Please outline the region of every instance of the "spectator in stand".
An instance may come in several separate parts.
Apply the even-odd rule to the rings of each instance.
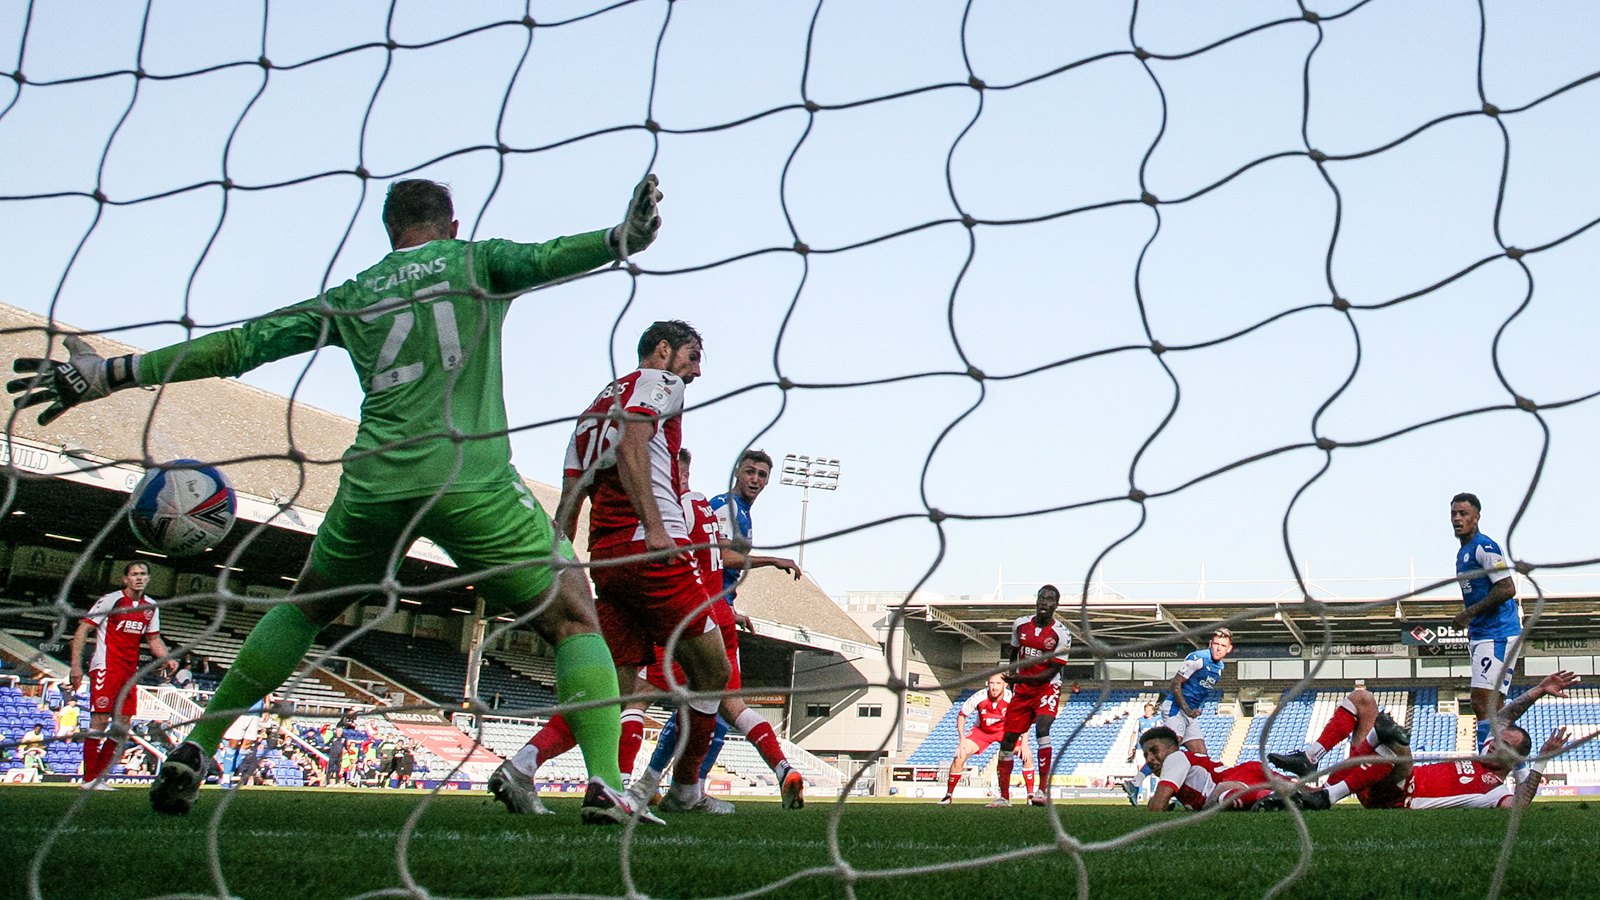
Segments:
[[[38,739],[38,743],[28,743],[23,746],[21,752],[25,770],[28,772],[27,780],[36,781],[41,779],[46,770],[46,750],[40,727],[36,725],[34,729],[23,739],[30,742]]]
[[[305,785],[310,786],[321,787],[328,783],[323,774],[323,767],[317,763],[315,759],[307,754],[297,754],[294,759],[295,763],[302,769],[302,777]]]
[[[175,688],[186,691],[194,688],[194,679],[191,659],[186,655],[183,659],[178,670],[173,677],[172,683]]]
[[[345,754],[346,744],[342,725],[329,729],[325,737],[325,743],[327,750],[327,779],[329,783],[337,783],[343,771],[343,758]]]
[[[124,756],[122,762],[126,775],[141,776],[149,775],[148,756],[145,750],[137,745],[132,745]]]
[[[74,696],[68,694],[64,699],[61,708],[55,717],[56,725],[56,735],[69,735],[79,730],[80,712]]]

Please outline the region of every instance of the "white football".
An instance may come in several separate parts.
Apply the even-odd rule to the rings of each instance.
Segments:
[[[128,514],[128,522],[136,537],[151,550],[176,557],[194,555],[218,544],[225,538],[234,523],[236,504],[235,493],[219,469],[193,460],[177,460],[167,466],[185,466],[181,468],[160,467],[149,470],[133,490],[133,505]]]

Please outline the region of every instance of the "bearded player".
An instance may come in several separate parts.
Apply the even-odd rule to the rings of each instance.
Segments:
[[[1346,739],[1353,741],[1347,759],[1354,760],[1366,757],[1385,757],[1388,761],[1374,761],[1341,767],[1329,775],[1326,791],[1332,803],[1352,793],[1367,808],[1391,808],[1402,805],[1404,798],[1403,787],[1412,770],[1409,750],[1410,734],[1379,708],[1374,695],[1364,689],[1356,689],[1344,698],[1315,740],[1307,742],[1301,750],[1285,754],[1269,753],[1266,758],[1273,766],[1299,776],[1305,776],[1316,770],[1324,755]],[[1282,798],[1274,797],[1262,802],[1261,810],[1282,808]]]
[[[1272,794],[1267,773],[1258,761],[1227,767],[1203,753],[1180,745],[1180,735],[1168,726],[1157,726],[1140,735],[1140,746],[1147,764],[1159,780],[1147,808],[1152,811],[1166,811],[1174,804],[1194,811],[1221,805],[1230,811],[1247,810]]]
[[[137,712],[137,694],[132,681],[139,667],[140,643],[147,643],[151,652],[169,674],[178,668],[175,660],[167,659],[167,649],[160,636],[159,610],[145,601],[145,591],[150,577],[147,564],[133,561],[123,566],[122,590],[104,595],[94,603],[71,638],[70,692],[75,693],[84,676],[81,659],[88,634],[93,629],[97,642],[90,664],[90,731],[105,735],[108,724],[115,724],[108,737],[88,739],[84,744],[84,789],[115,790],[99,779],[119,758],[130,719]]]
[[[1231,629],[1221,628],[1213,633],[1207,647],[1188,654],[1171,681],[1168,694],[1161,707],[1165,725],[1181,737],[1184,749],[1197,754],[1209,754],[1198,721],[1203,713],[1205,704],[1220,697],[1219,683],[1225,667],[1225,659],[1233,650]],[[1138,779],[1121,784],[1132,804],[1137,806],[1138,782],[1152,773],[1147,765],[1140,770]]]
[[[1385,741],[1379,730],[1351,749],[1351,758],[1390,753],[1398,758],[1394,764],[1372,763],[1344,768],[1332,775],[1326,788],[1294,794],[1294,801],[1304,809],[1321,810],[1354,793],[1367,808],[1397,808],[1423,809],[1453,807],[1524,806],[1536,796],[1544,766],[1543,760],[1519,767],[1520,784],[1513,793],[1507,778],[1531,750],[1531,737],[1514,722],[1542,697],[1566,698],[1565,690],[1580,681],[1576,674],[1563,670],[1548,676],[1500,711],[1498,738],[1486,744],[1484,759],[1439,762],[1411,767],[1408,747]],[[1540,750],[1543,757],[1556,753],[1566,746],[1566,732],[1558,727]],[[1301,756],[1321,755],[1304,752],[1268,758],[1290,770],[1303,768]],[[1336,744],[1337,714],[1317,743],[1333,738]],[[1270,808],[1282,808],[1279,801]]]
[[[397,563],[395,549],[426,535],[446,550],[463,574],[500,568],[475,583],[491,614],[529,615],[536,630],[556,647],[556,692],[560,702],[617,698],[617,684],[582,571],[559,564],[574,557],[511,465],[501,372],[502,326],[515,294],[617,261],[649,245],[660,225],[656,179],[650,175],[636,187],[622,225],[539,244],[459,240],[448,187],[417,178],[393,183],[382,216],[394,251],[355,278],[312,299],[168,348],[106,360],[75,334],[65,337],[69,360],[18,359],[13,369],[30,374],[7,384],[19,407],[50,403],[38,420],[45,425],[72,407],[126,388],[238,375],[272,361],[329,346],[346,348],[365,393],[355,442],[345,455],[339,486],[294,593],[387,582]],[[277,605],[256,625],[187,741],[168,757],[151,788],[151,805],[159,813],[186,814],[197,797],[205,760],[213,755],[229,723],[293,674],[319,631],[362,597],[346,595]],[[585,708],[570,717],[593,777],[580,814],[584,823],[621,822],[632,816],[616,764],[618,713],[615,705]]]
[[[964,772],[968,760],[973,756],[981,753],[1004,736],[1004,723],[1012,696],[1002,676],[998,673],[989,677],[985,691],[973,693],[963,704],[957,715],[957,731],[961,736],[949,769],[946,794],[937,805],[950,805],[957,785]],[[1034,792],[1035,777],[1034,761],[1025,733],[1020,739],[1019,748],[1024,760],[1024,780],[1026,789],[1030,795]],[[970,731],[965,727],[969,718],[975,721]]]
[[[728,539],[721,520],[703,494],[689,490],[691,457],[687,449],[679,450],[679,486],[685,513],[691,522],[696,563],[706,589],[713,598],[712,614],[719,628],[732,672],[726,689],[737,690],[742,686],[738,645],[738,619],[748,627],[748,617],[738,617],[725,591],[721,549]],[[803,807],[803,776],[789,764],[772,725],[737,697],[725,697],[721,703],[718,728],[699,770],[702,789],[702,803],[689,810],[678,810],[675,805],[663,800],[662,811],[691,811],[732,813],[733,804],[704,793],[705,780],[720,745],[715,735],[726,732],[722,722],[731,722],[744,733],[771,769],[779,782],[783,808],[796,809]],[[662,776],[677,750],[677,722],[683,717],[679,714],[663,730],[647,767],[629,791],[644,802],[652,798]],[[649,668],[642,679],[657,690],[670,690],[664,675],[662,653],[658,649],[656,661]],[[680,669],[675,669],[677,684],[685,683]]]
[[[1014,623],[1007,657],[1012,664],[1024,659],[1039,659],[1037,663],[1019,668],[1001,677],[1012,687],[1012,698],[1007,710],[997,768],[1000,796],[988,805],[992,807],[1009,807],[1015,745],[1030,726],[1034,726],[1037,739],[1037,769],[1041,782],[1041,788],[1030,792],[1030,802],[1038,807],[1046,804],[1051,775],[1052,746],[1049,741],[1049,732],[1059,708],[1062,661],[1071,645],[1071,634],[1053,618],[1060,600],[1059,589],[1047,583],[1036,593],[1036,615],[1019,617]]]
[[[581,416],[568,447],[558,517],[564,533],[574,537],[579,509],[585,497],[591,502],[589,546],[599,622],[615,662],[618,684],[635,685],[639,671],[654,661],[656,648],[667,645],[676,630],[676,661],[682,665],[688,687],[698,693],[723,690],[731,674],[721,635],[711,615],[712,604],[693,560],[688,522],[677,489],[685,386],[700,375],[703,339],[689,324],[677,320],[653,322],[638,342],[639,369],[609,384]],[[699,768],[714,729],[719,700],[713,697],[688,700],[690,730],[667,797],[675,808],[688,809],[700,804]],[[513,812],[531,811],[537,796],[532,775],[556,732],[567,725],[565,715],[555,718],[498,771],[496,796]],[[613,751],[627,756],[619,762],[630,770],[642,737],[641,716],[624,723]],[[644,809],[630,796],[629,807]]]

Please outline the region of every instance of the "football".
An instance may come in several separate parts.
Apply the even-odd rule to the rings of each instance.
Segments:
[[[191,460],[178,460],[167,465],[186,468],[157,467],[148,471],[133,490],[133,504],[128,514],[129,525],[136,537],[152,551],[179,557],[194,555],[216,545],[226,536],[234,523],[236,503],[235,493],[222,473],[214,467]]]

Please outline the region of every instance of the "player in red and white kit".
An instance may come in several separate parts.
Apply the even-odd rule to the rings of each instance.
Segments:
[[[1165,726],[1148,729],[1140,737],[1140,746],[1146,762],[1160,778],[1147,808],[1153,811],[1167,811],[1174,801],[1186,809],[1197,810],[1220,805],[1231,811],[1246,810],[1272,794],[1267,773],[1258,761],[1227,767],[1203,753],[1182,749],[1178,733]]]
[[[1010,785],[1016,743],[1030,725],[1034,726],[1037,739],[1037,765],[1042,789],[1029,792],[1032,805],[1045,805],[1047,789],[1051,780],[1052,747],[1049,741],[1050,728],[1059,709],[1062,660],[1070,647],[1071,637],[1066,628],[1054,620],[1054,613],[1059,604],[1060,594],[1055,586],[1046,584],[1036,593],[1036,615],[1019,617],[1013,625],[1007,660],[1014,663],[1022,659],[1040,659],[1039,663],[1020,668],[1002,677],[1012,688],[1012,699],[1007,711],[997,768],[1000,796],[988,805],[995,807],[1010,806]]]
[[[1353,793],[1366,808],[1394,808],[1404,805],[1404,785],[1411,772],[1408,730],[1400,726],[1380,709],[1374,695],[1362,688],[1349,693],[1335,710],[1316,740],[1307,742],[1301,750],[1283,754],[1271,753],[1266,756],[1274,766],[1300,776],[1313,772],[1324,755],[1346,739],[1353,740],[1348,760],[1377,756],[1385,759],[1344,766],[1330,773],[1326,789],[1332,796],[1330,803]],[[1283,808],[1281,797],[1262,803],[1263,810]]]
[[[693,328],[682,321],[658,321],[645,331],[638,345],[639,369],[609,384],[580,418],[568,448],[557,520],[569,537],[575,537],[577,515],[583,499],[589,498],[591,576],[597,591],[596,609],[602,632],[616,665],[619,685],[634,685],[640,670],[654,661],[656,651],[682,625],[675,651],[689,688],[697,692],[720,691],[727,685],[730,669],[719,629],[711,616],[711,603],[690,551],[689,525],[678,493],[678,457],[685,386],[699,376],[703,341]],[[678,760],[664,809],[693,809],[701,800],[698,770],[714,729],[718,698],[689,700],[690,727],[685,752]],[[543,751],[570,731],[558,715],[507,763],[507,776],[517,782],[524,797],[538,763],[555,755]],[[623,772],[631,771],[643,733],[642,715],[624,720],[619,759]]]
[[[739,660],[738,627],[749,627],[749,619],[736,613],[726,596],[720,550],[730,538],[705,495],[690,490],[691,454],[686,448],[679,448],[680,497],[690,525],[695,562],[707,592],[713,599],[712,616],[720,631],[731,670],[727,690],[738,690],[742,685]],[[780,784],[784,784],[793,770],[782,749],[773,726],[738,697],[728,697],[721,700],[720,718],[742,731],[773,771]],[[630,790],[638,799],[647,802],[653,797],[662,775],[676,748],[658,746],[656,754]],[[640,691],[651,687],[663,691],[670,690],[663,665],[664,651],[657,647],[655,662],[641,675]],[[735,811],[732,803],[705,794],[703,781],[710,762],[709,756],[701,768],[702,800],[693,811],[727,813]],[[686,682],[681,667],[674,663],[674,680],[679,684]],[[789,808],[801,808],[804,799],[799,799]]]
[[[1498,738],[1485,747],[1486,759],[1449,761],[1411,766],[1408,746],[1385,738],[1381,726],[1351,749],[1350,759],[1377,754],[1396,756],[1395,764],[1373,763],[1349,766],[1333,773],[1322,789],[1294,794],[1296,804],[1307,810],[1325,809],[1352,793],[1368,808],[1403,808],[1420,809],[1525,805],[1535,797],[1542,778],[1542,761],[1523,768],[1520,784],[1514,792],[1507,781],[1515,762],[1495,756],[1497,743],[1519,760],[1527,756],[1531,748],[1531,736],[1515,723],[1540,697],[1565,697],[1565,689],[1579,682],[1577,674],[1564,670],[1553,673],[1500,710]],[[1314,749],[1273,758],[1273,762],[1302,775],[1306,773],[1295,756],[1320,756]],[[1557,727],[1540,751],[1544,757],[1560,751],[1566,745],[1566,730]],[[1341,715],[1337,713],[1317,743],[1333,745],[1341,738]],[[1362,692],[1354,692],[1345,702],[1358,701]],[[1358,702],[1340,712],[1361,710]]]
[[[90,683],[90,731],[103,734],[114,724],[108,737],[85,740],[83,785],[87,789],[112,790],[111,786],[98,780],[119,758],[128,723],[137,710],[137,694],[132,681],[139,667],[140,643],[147,643],[151,652],[167,672],[177,671],[177,661],[167,659],[167,649],[160,636],[159,611],[144,599],[149,577],[148,565],[139,561],[125,564],[121,580],[124,589],[103,596],[94,603],[74,633],[71,643],[70,689],[75,693],[83,679],[83,650],[90,630],[95,631],[97,641],[89,667]]]
[[[989,678],[986,691],[973,693],[963,704],[957,715],[957,732],[961,735],[949,769],[946,795],[939,801],[939,805],[949,805],[969,758],[982,752],[1004,736],[1004,722],[1012,697],[1002,676],[997,673]],[[1030,795],[1034,790],[1035,767],[1026,736],[1020,738],[1019,749],[1024,761],[1024,781]],[[975,722],[970,730],[965,727],[969,719]]]

